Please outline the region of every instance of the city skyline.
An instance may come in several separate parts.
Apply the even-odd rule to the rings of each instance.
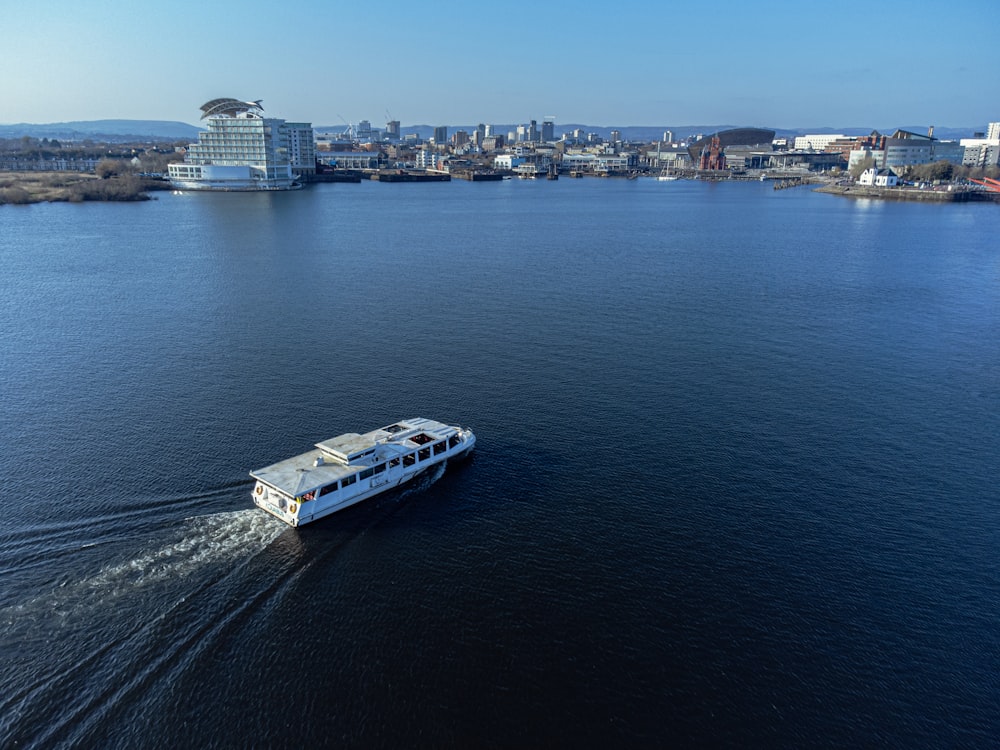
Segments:
[[[0,124],[106,119],[170,120],[198,124],[199,104],[222,95],[262,99],[267,112],[287,120],[329,125],[394,120],[415,124],[510,123],[544,118],[602,126],[724,122],[765,126],[835,128],[867,123],[924,123],[947,127],[973,126],[995,120],[1000,86],[991,74],[991,25],[968,22],[978,8],[965,2],[948,6],[916,0],[904,10],[862,3],[815,6],[792,3],[769,4],[766,10],[725,0],[701,7],[690,5],[666,9],[660,4],[630,0],[605,9],[553,3],[523,13],[501,13],[486,4],[458,6],[433,1],[416,5],[387,0],[376,7],[308,2],[285,10],[257,0],[203,4],[180,0],[165,10],[110,0],[88,6],[58,0],[36,5],[25,4],[5,10],[7,37],[0,58],[8,72],[0,86]]]

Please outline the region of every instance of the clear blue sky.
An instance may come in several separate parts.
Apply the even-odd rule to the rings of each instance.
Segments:
[[[159,3],[112,0],[5,2],[0,49],[0,123],[37,123],[114,118],[198,121],[200,104],[217,97],[263,100],[266,113],[289,120],[334,125],[366,119],[381,127],[389,114],[406,125],[513,124],[554,115],[557,122],[603,126],[727,124],[784,127],[929,125],[985,128],[987,122],[1000,120],[1000,78],[997,74],[996,9],[992,2],[882,2],[763,2],[720,0],[704,3],[643,0],[507,3],[485,2],[301,0],[297,2],[246,0],[175,0]]]

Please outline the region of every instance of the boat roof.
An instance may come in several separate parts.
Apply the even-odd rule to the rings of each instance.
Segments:
[[[291,495],[299,495],[317,489],[345,476],[349,476],[369,466],[415,450],[425,443],[449,437],[459,431],[457,427],[424,418],[414,418],[401,421],[363,434],[347,433],[317,443],[315,449],[250,472],[252,477]]]

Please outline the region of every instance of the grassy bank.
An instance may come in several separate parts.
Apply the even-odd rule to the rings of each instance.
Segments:
[[[12,172],[0,174],[0,205],[9,204],[18,205],[52,201],[82,202],[87,201],[132,201],[149,200],[148,191],[169,189],[169,184],[160,180],[147,179],[129,175],[100,179],[93,175],[73,172]]]

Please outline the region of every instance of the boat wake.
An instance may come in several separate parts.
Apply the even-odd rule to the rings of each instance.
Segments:
[[[259,614],[275,608],[313,566],[358,538],[356,523],[335,527],[314,538],[319,554],[299,555],[309,546],[308,535],[255,508],[190,517],[150,533],[145,544],[132,537],[109,538],[97,547],[80,545],[70,565],[60,557],[58,577],[8,595],[0,606],[0,659],[8,668],[0,679],[0,745],[88,744],[91,739],[103,737],[117,721],[165,692],[201,658]],[[405,507],[405,499],[430,487],[445,474],[444,463],[414,481],[366,520],[377,525]],[[18,571],[36,580],[39,568]],[[327,544],[330,530],[341,545]]]
[[[287,529],[272,517],[253,509],[186,518],[181,538],[173,542],[143,553],[129,561],[110,566],[82,584],[92,589],[106,589],[117,590],[124,585],[139,586],[148,585],[185,575],[207,564],[223,562],[242,557],[265,548]]]
[[[253,509],[186,518],[174,539],[156,541],[124,561],[105,565],[92,575],[57,580],[47,587],[35,588],[29,597],[0,606],[0,629],[15,630],[28,626],[33,633],[43,632],[57,621],[62,628],[74,621],[89,621],[107,611],[110,606],[133,606],[148,593],[155,598],[163,593],[155,590],[159,584],[185,580],[206,569],[218,569],[220,565],[232,565],[264,550],[287,529],[279,521]]]
[[[254,509],[186,518],[174,539],[155,541],[125,561],[106,565],[93,575],[58,582],[22,601],[0,608],[0,630],[6,643],[19,643],[18,650],[1,649],[3,660],[14,669],[0,681],[0,716],[9,717],[0,720],[0,745],[17,734],[16,716],[34,715],[43,734],[27,737],[28,744],[57,742],[84,728],[88,721],[112,715],[114,706],[136,691],[150,687],[160,675],[182,667],[195,642],[202,644],[206,636],[222,631],[242,612],[259,605],[281,587],[287,576],[277,575],[263,586],[244,570],[288,528],[275,519]],[[161,633],[165,623],[190,622],[189,644],[165,642]],[[48,714],[54,705],[64,706],[57,716]],[[234,594],[233,587],[244,587],[241,594]]]

